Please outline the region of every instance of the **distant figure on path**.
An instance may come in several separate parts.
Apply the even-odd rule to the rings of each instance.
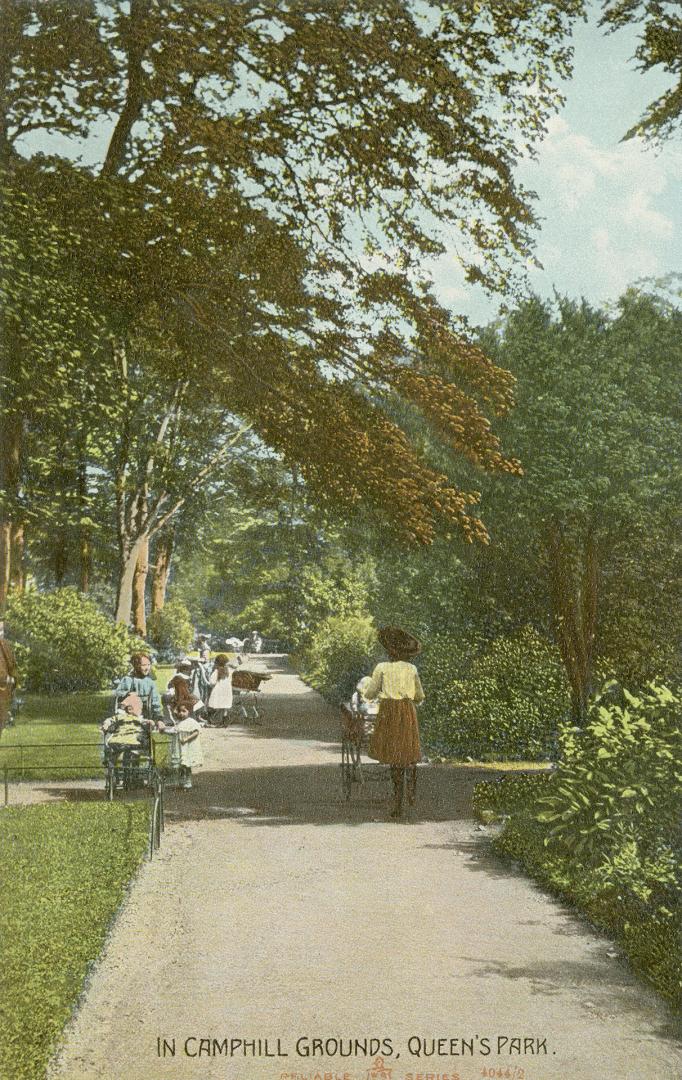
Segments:
[[[391,766],[394,795],[392,817],[401,818],[403,809],[403,790],[406,768],[408,768],[408,802],[413,805],[416,795],[416,766],[421,758],[419,731],[415,705],[424,701],[425,697],[417,669],[410,661],[422,649],[419,640],[400,628],[389,625],[379,631],[378,638],[388,654],[390,661],[379,663],[361,693],[367,701],[379,700],[378,715],[368,749],[369,757]]]
[[[199,659],[193,662],[192,667],[191,692],[200,698],[204,705],[208,705],[208,701],[211,689],[210,677],[213,670],[213,662],[211,661],[210,650],[207,646],[200,650]]]

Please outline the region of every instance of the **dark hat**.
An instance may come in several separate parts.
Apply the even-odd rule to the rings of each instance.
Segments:
[[[378,639],[390,656],[396,656],[400,658],[409,658],[417,655],[421,650],[421,645],[417,638],[401,628],[394,626],[385,626],[378,631]]]

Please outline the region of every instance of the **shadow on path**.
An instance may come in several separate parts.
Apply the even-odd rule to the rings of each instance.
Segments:
[[[298,824],[330,825],[337,824],[359,825],[389,818],[391,787],[388,767],[372,763],[364,768],[365,783],[354,783],[351,798],[347,801],[342,794],[340,765],[279,766],[203,771],[196,775],[194,788],[188,792],[169,787],[166,791],[166,815],[169,822],[192,821],[236,817],[251,826],[282,826]],[[474,768],[423,765],[418,768],[417,804],[406,812],[406,823],[433,821],[470,821],[472,817],[472,795],[474,784],[495,774]],[[54,798],[69,801],[103,801],[102,787],[51,786],[46,790]],[[146,798],[142,790],[131,798]]]

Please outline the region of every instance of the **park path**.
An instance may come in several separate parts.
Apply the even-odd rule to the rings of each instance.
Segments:
[[[263,724],[207,731],[203,737],[207,763],[193,792],[173,795],[161,853],[141,869],[50,1072],[50,1080],[294,1080],[365,1080],[367,1076],[395,1080],[467,1080],[494,1075],[523,1080],[664,1080],[682,1074],[678,1026],[654,994],[638,984],[604,939],[486,851],[486,835],[471,819],[470,796],[476,770],[421,766],[418,809],[405,825],[387,819],[388,783],[370,782],[346,805],[340,796],[337,714],[295,676],[281,656],[259,660],[275,675],[265,691]],[[525,1054],[498,1053],[498,1039],[527,1039]],[[384,1046],[383,1073],[371,1040],[390,1040],[393,1054]],[[345,1056],[353,1040],[367,1040],[368,1055]],[[315,1039],[328,1040],[324,1056],[304,1055]],[[236,1040],[233,1057],[223,1054],[223,1039]],[[167,1055],[158,1057],[159,1039],[166,1040]]]

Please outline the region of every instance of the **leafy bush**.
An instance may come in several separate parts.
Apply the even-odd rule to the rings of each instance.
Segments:
[[[165,653],[178,652],[183,652],[191,647],[194,637],[194,629],[188,608],[181,600],[173,599],[168,601],[162,609],[149,616],[147,627],[147,635],[152,645],[160,651]]]
[[[99,954],[110,923],[143,856],[148,838],[148,804],[119,803],[105,804],[60,804],[6,808],[0,818],[0,876],[3,882],[3,900],[0,912],[0,937],[3,943],[0,988],[4,1020],[0,1030],[0,1076],[21,1080],[37,1080],[45,1076],[48,1059],[82,989],[89,966]]]
[[[10,637],[15,645],[22,684],[31,690],[50,692],[103,689],[116,676],[126,670],[130,654],[141,647],[141,641],[122,626],[115,624],[101,612],[93,601],[71,588],[63,588],[48,593],[30,592],[9,598],[6,616]]]
[[[516,788],[506,780],[497,786],[486,785],[476,792],[476,811],[504,811],[511,817],[495,845],[500,852],[521,861],[533,876],[579,906],[599,926],[616,935],[635,969],[645,974],[669,1001],[682,1008],[682,959],[679,952],[679,936],[682,929],[682,857],[680,853],[680,786],[682,782],[682,734],[679,723],[680,699],[665,687],[652,684],[636,697],[624,690],[625,705],[594,706],[584,731],[566,727],[561,736],[562,758],[550,780],[529,780]]]
[[[679,725],[680,701],[669,689],[652,684],[636,697],[624,691],[627,704],[595,707],[584,733],[569,727],[562,736],[562,758],[552,790],[543,798],[537,820],[547,825],[547,844],[592,866],[596,876],[606,887],[623,888],[647,903],[660,889],[666,894],[674,880],[674,869],[668,857],[679,844],[680,812],[680,786],[682,782],[682,731]]]
[[[482,818],[484,814],[507,815],[523,809],[541,793],[541,786],[550,782],[553,774],[548,772],[510,774],[496,780],[478,782],[474,788],[473,801],[473,809],[475,817]]]
[[[644,687],[652,678],[656,677],[678,681],[682,675],[682,659],[678,634],[670,633],[663,609],[656,598],[657,610],[653,613],[651,608],[643,605],[636,589],[631,596],[606,597],[605,601],[602,624],[600,628],[599,644],[602,668],[606,668],[619,681],[632,688]]]
[[[334,616],[323,621],[312,636],[309,647],[293,659],[308,682],[330,700],[339,703],[349,699],[359,678],[371,672],[381,651],[377,641],[375,628],[370,618],[357,616],[349,617]]]
[[[436,639],[425,651],[421,672],[427,698],[422,715],[422,728],[425,740],[432,750],[449,756],[484,760],[507,759],[541,760],[554,753],[557,730],[569,707],[569,696],[559,656],[555,647],[530,628],[525,628],[514,636],[497,638],[471,661],[465,675],[456,673],[462,649],[460,641],[445,637]]]

